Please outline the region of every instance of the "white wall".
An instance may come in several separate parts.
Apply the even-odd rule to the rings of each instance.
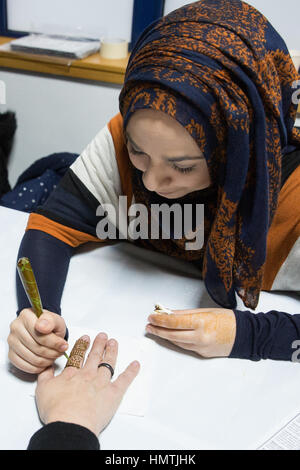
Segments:
[[[68,32],[81,31],[93,33],[94,36],[99,37],[103,35],[116,36],[131,41],[131,34],[133,10],[133,0],[27,0],[7,0],[8,29],[27,31],[54,32],[53,27],[57,28],[55,32],[60,32],[64,33]]]
[[[36,160],[51,153],[66,151],[80,153],[99,131],[118,111],[118,97],[122,86],[93,82],[87,82],[37,74],[0,69],[0,82],[4,81],[6,88],[6,106],[0,105],[0,113],[10,109],[16,113],[18,125],[9,164],[9,180],[12,187],[21,173]],[[65,0],[7,0],[9,29],[23,30],[50,31],[56,26],[57,31],[65,25],[71,33],[81,27],[82,31],[120,37],[131,40],[132,17],[134,0]]]
[[[31,74],[0,70],[0,79],[6,83],[6,106],[0,105],[0,113],[7,109],[15,111],[18,123],[14,144],[10,158],[9,169],[9,182],[14,185],[19,175],[31,164],[36,160],[51,153],[64,151],[80,153],[93,138],[100,129],[118,112],[118,97],[122,86],[78,81]]]
[[[289,49],[296,49],[300,50],[300,26],[299,22],[300,14],[300,0],[289,0],[285,1],[281,0],[250,0],[245,3],[247,3],[253,6],[266,16],[274,28],[278,31],[285,41]],[[194,3],[186,0],[165,0],[165,8],[164,13],[167,14],[171,11],[189,3]]]

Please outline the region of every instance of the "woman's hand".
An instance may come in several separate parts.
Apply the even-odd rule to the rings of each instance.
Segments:
[[[147,332],[168,340],[182,348],[193,351],[204,357],[228,357],[233,347],[236,334],[236,322],[233,310],[219,308],[200,309],[186,310],[175,310],[173,314],[151,314],[148,319],[149,323],[146,327]]]
[[[28,373],[35,374],[39,373],[49,366],[68,349],[68,344],[64,339],[66,331],[66,326],[63,318],[59,315],[46,310],[38,319],[32,309],[28,308],[21,311],[19,315],[10,325],[10,333],[7,340],[9,347],[8,359],[19,369]]]
[[[57,421],[67,422],[81,425],[91,430],[97,436],[109,422],[115,413],[127,389],[137,375],[140,365],[136,360],[129,365],[126,370],[112,383],[110,370],[105,367],[97,368],[101,362],[105,362],[115,368],[118,349],[118,342],[112,339],[108,341],[106,333],[101,333],[96,336],[90,352],[83,367],[79,368],[71,366],[66,367],[60,375],[54,377],[54,372],[52,367],[39,374],[36,392],[36,401],[41,420],[46,424]],[[81,348],[81,358],[78,366],[82,366],[85,353],[89,345],[89,336],[83,336],[76,342],[70,356],[72,362],[78,341],[86,343],[85,351]],[[74,364],[80,357],[75,353]]]

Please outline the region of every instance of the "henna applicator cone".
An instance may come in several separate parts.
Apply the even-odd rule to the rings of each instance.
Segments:
[[[42,315],[43,309],[38,287],[31,264],[28,258],[24,257],[18,260],[17,265],[17,270],[21,280],[22,284],[27,295],[29,301],[35,314],[38,318]],[[68,355],[64,352],[65,359],[69,359]]]

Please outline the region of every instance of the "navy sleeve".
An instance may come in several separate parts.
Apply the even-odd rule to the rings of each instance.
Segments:
[[[42,302],[43,308],[55,313],[61,315],[61,299],[68,271],[70,259],[75,249],[67,244],[44,232],[37,230],[28,230],[23,237],[18,254],[18,259],[22,257],[28,257],[31,263],[36,279]],[[17,316],[22,309],[30,307],[30,304],[17,272],[16,273],[16,284],[18,308]]]
[[[233,348],[229,357],[247,359],[258,361],[262,359],[268,359],[289,361],[293,361],[298,348],[300,347],[300,314],[293,315],[283,312],[279,312],[274,310],[267,313],[259,313],[255,314],[248,311],[244,311],[234,310],[236,321],[236,338]],[[297,347],[296,341],[299,341]]]
[[[27,450],[100,450],[99,440],[93,432],[83,426],[71,423],[59,422],[50,423],[39,430],[32,436],[28,445]]]

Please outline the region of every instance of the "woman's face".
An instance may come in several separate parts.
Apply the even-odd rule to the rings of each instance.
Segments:
[[[130,119],[126,129],[127,147],[132,164],[143,173],[143,185],[150,191],[154,191],[165,198],[174,199],[182,197],[192,192],[206,188],[211,185],[211,181],[206,161],[199,147],[184,127],[175,120],[163,112],[149,109],[143,109],[135,112]]]

